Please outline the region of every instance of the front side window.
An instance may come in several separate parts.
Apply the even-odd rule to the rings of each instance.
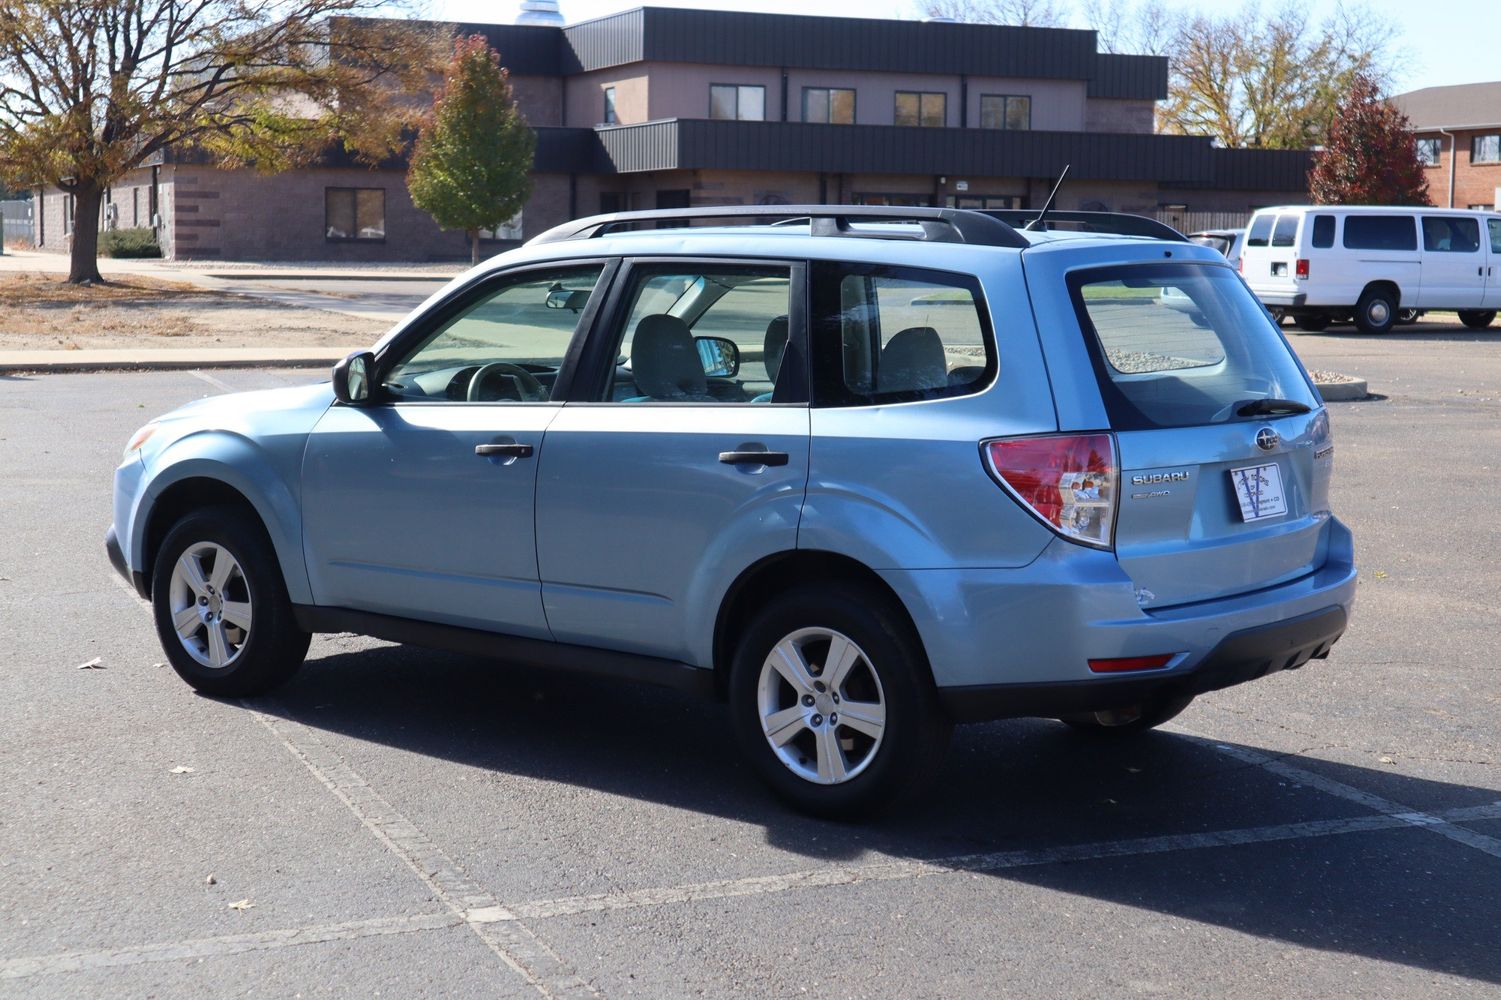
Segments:
[[[1074,273],[1068,281],[1113,429],[1130,430],[1206,425],[1246,419],[1237,412],[1244,404],[1263,398],[1287,399],[1315,408],[1318,404],[1292,355],[1255,298],[1228,267],[1185,264],[1137,264]]]
[[[1457,217],[1423,216],[1422,225],[1425,251],[1436,252],[1469,253],[1478,252],[1480,248],[1479,220],[1474,218]]]
[[[855,120],[855,91],[851,89],[829,88],[803,88],[803,118],[804,122],[844,124],[853,124]]]
[[[614,86],[603,88],[603,123],[609,125],[619,124],[616,109],[616,90]]]
[[[1441,150],[1441,140],[1433,138],[1421,138],[1416,140],[1416,152],[1419,163],[1426,167],[1439,166]]]
[[[946,93],[941,93],[897,91],[895,95],[895,106],[894,123],[899,126],[941,127],[946,126]]]
[[[1474,136],[1471,141],[1471,163],[1494,163],[1501,162],[1501,134]]]
[[[1501,219],[1489,219],[1487,222],[1489,234],[1491,250],[1493,254],[1501,254]]]
[[[715,84],[710,87],[710,115],[711,119],[758,121],[765,121],[765,87],[756,85]]]
[[[1029,96],[1003,95],[980,95],[980,127],[990,129],[1025,130],[1030,129],[1031,100]]]
[[[1344,223],[1343,245],[1348,249],[1357,249],[1397,251],[1413,251],[1417,250],[1416,222],[1413,216],[1391,216],[1358,214],[1346,216]]]
[[[978,280],[970,276],[918,269],[861,264],[818,262],[811,266],[812,307],[811,332],[816,406],[861,406],[949,397],[976,393],[993,381],[997,368],[995,346]]]
[[[399,401],[442,402],[546,402],[576,328],[604,268],[595,265],[527,271],[497,279],[468,296],[414,345],[404,350],[381,378],[386,392]]]
[[[732,265],[644,266],[634,269],[624,323],[616,333],[615,363],[594,396],[595,401],[627,403],[686,403],[695,404],[797,402],[800,391],[793,364],[783,365],[789,341],[791,269],[785,265]]]
[[[383,241],[385,237],[385,190],[377,188],[326,188],[325,193],[325,234],[328,241]]]

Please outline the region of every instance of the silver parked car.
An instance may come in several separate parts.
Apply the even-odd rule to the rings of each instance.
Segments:
[[[212,695],[256,695],[290,679],[317,631],[352,631],[527,664],[673,685],[725,700],[737,740],[771,788],[802,809],[831,816],[863,812],[921,787],[939,762],[954,722],[1042,715],[1103,736],[1140,733],[1177,715],[1198,695],[1323,658],[1346,628],[1357,581],[1350,533],[1329,508],[1334,446],[1322,400],[1279,332],[1221,254],[1185,241],[1017,228],[987,214],[960,210],[811,206],[638,213],[570,222],[461,276],[321,385],[203,399],[150,422],[132,438],[115,476],[114,522],[105,542],[115,565],[150,602],[168,660],[191,685]],[[1162,305],[1166,291],[1193,302],[1193,316]]]

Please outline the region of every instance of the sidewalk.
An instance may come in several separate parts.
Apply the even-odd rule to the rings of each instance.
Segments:
[[[364,349],[370,345],[351,345],[348,349],[282,347],[195,349],[139,349],[27,350],[0,351],[0,374],[85,372],[119,370],[217,369],[242,368],[326,368],[353,351]]]

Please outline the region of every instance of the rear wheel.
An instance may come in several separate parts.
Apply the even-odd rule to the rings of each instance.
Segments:
[[[903,614],[881,595],[859,587],[804,587],[781,595],[757,613],[740,637],[731,672],[729,698],[735,733],[744,753],[775,793],[801,811],[820,816],[843,819],[866,814],[919,792],[940,765],[953,725],[940,709],[924,651]]]
[[[198,691],[217,696],[233,697],[263,694],[289,679],[302,663],[312,637],[297,627],[281,573],[263,529],[247,515],[233,508],[217,507],[191,514],[175,524],[163,541],[153,569],[152,600],[156,631],[169,661],[180,676]]]
[[[1462,310],[1457,313],[1461,323],[1470,329],[1484,329],[1492,323],[1498,312],[1494,310]]]
[[[1358,301],[1354,317],[1357,328],[1363,333],[1376,334],[1388,332],[1397,320],[1398,305],[1392,292],[1384,288],[1367,288]]]
[[[1165,723],[1183,712],[1195,700],[1192,695],[1156,699],[1139,705],[1121,709],[1067,716],[1060,720],[1079,731],[1093,735],[1114,738],[1143,733]]]
[[[1296,315],[1294,319],[1294,324],[1298,329],[1311,332],[1316,332],[1324,330],[1330,325],[1331,319],[1326,313]]]

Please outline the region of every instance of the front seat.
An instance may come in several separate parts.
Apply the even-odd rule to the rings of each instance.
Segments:
[[[763,354],[767,378],[773,385],[773,390],[754,396],[751,402],[770,402],[773,397],[778,376],[789,338],[789,322],[787,316],[778,316],[769,323],[763,339]]]
[[[707,392],[707,384],[702,362],[690,330],[684,321],[668,314],[654,314],[643,317],[637,324],[631,347],[631,374],[641,395],[626,402],[665,401],[716,401]]]
[[[877,390],[882,393],[912,391],[924,391],[946,387],[948,383],[947,361],[941,339],[935,329],[930,327],[912,327],[899,332],[881,349],[877,380]]]

